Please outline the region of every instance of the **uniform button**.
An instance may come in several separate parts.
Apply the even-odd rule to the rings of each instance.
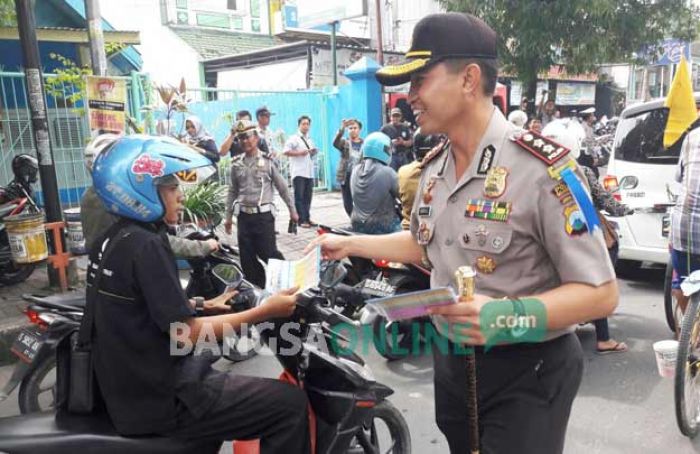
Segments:
[[[453,240],[448,238],[448,239],[445,240],[445,245],[447,246],[451,246],[453,244]]]
[[[455,203],[457,201],[458,197],[456,195],[452,195],[449,199],[450,204],[451,203]]]

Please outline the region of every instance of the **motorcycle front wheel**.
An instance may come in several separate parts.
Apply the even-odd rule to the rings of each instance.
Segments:
[[[411,440],[408,426],[400,411],[388,401],[382,401],[374,407],[373,418],[370,426],[361,428],[356,435],[347,451],[348,454],[367,454],[376,453],[399,454],[411,454]]]
[[[23,414],[53,410],[55,406],[56,394],[56,359],[54,355],[49,355],[33,370],[31,374],[23,379],[20,385],[18,398],[20,411]]]

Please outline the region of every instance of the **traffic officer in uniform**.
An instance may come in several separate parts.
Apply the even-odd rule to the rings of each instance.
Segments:
[[[491,103],[497,77],[497,36],[492,29],[477,17],[456,13],[428,15],[416,24],[406,64],[381,68],[376,75],[381,84],[390,85],[412,82],[408,98],[423,134],[446,133],[448,142],[424,158],[420,184],[412,214],[410,231],[390,235],[341,237],[327,234],[312,241],[312,245],[321,245],[324,258],[335,259],[349,255],[403,262],[425,263],[432,265],[431,288],[454,285],[455,272],[465,264],[476,269],[474,300],[428,309],[438,330],[450,336],[449,351],[433,347],[436,420],[453,453],[467,453],[469,445],[466,360],[463,346],[475,346],[480,444],[480,453],[562,453],[570,409],[581,380],[583,364],[581,346],[573,332],[577,323],[608,316],[617,305],[618,293],[615,277],[587,190],[582,185],[583,177],[566,148],[535,134],[513,127]],[[501,316],[518,322],[507,326]]]
[[[294,222],[298,222],[298,216],[284,180],[271,159],[258,148],[258,134],[255,124],[246,120],[240,120],[235,127],[237,138],[242,146],[244,153],[235,157],[232,161],[231,170],[231,178],[226,206],[225,229],[226,233],[231,234],[233,214],[237,214],[237,237],[242,267],[247,280],[262,288],[265,288],[265,270],[258,260],[263,260],[266,264],[269,258],[284,259],[283,255],[277,250],[273,209],[274,188],[276,188],[289,210],[290,216]]]

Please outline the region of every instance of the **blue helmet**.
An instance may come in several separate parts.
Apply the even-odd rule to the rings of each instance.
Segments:
[[[143,222],[154,222],[160,220],[166,213],[158,192],[157,185],[180,181],[199,182],[213,173],[212,163],[204,156],[187,146],[167,137],[155,137],[143,135],[132,135],[119,138],[114,145],[99,154],[93,165],[93,186],[108,211],[120,216]]]
[[[363,158],[369,158],[377,160],[385,164],[389,164],[391,157],[391,139],[385,134],[381,132],[374,132],[369,134],[362,144],[362,148],[361,150]]]

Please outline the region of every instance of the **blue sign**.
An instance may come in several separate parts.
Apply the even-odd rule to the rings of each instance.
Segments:
[[[660,54],[657,60],[652,64],[657,65],[662,65],[677,64],[681,61],[681,56],[685,56],[686,61],[691,61],[691,50],[690,43],[676,39],[666,39],[660,45]]]
[[[298,28],[298,14],[296,5],[284,5],[284,24],[285,28]]]

